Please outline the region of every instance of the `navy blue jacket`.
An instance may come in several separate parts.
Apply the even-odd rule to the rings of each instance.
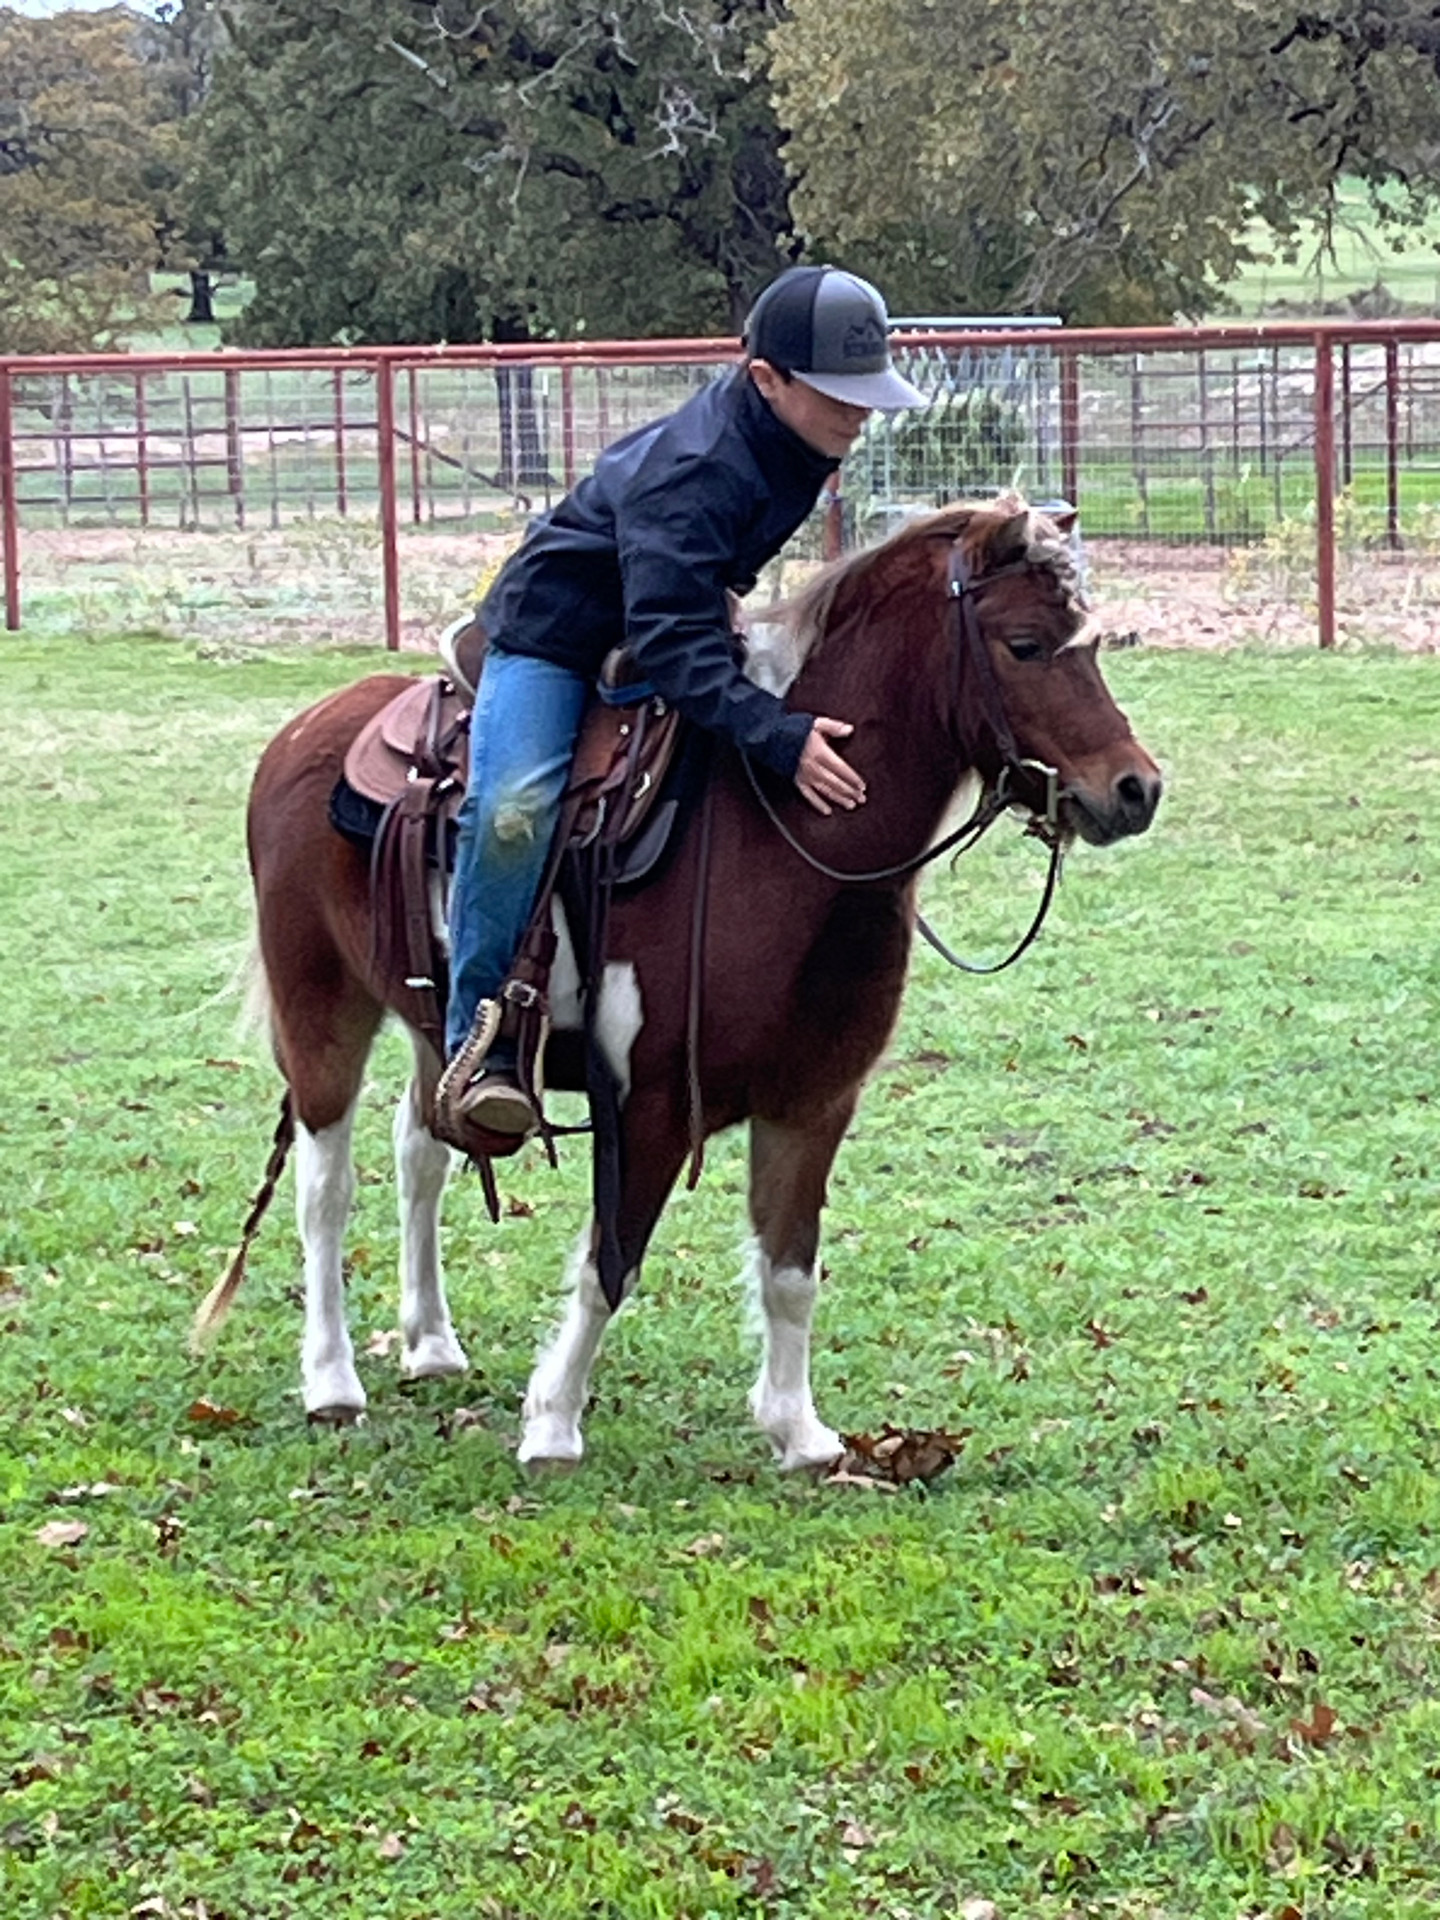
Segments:
[[[510,652],[538,656],[593,679],[611,648],[627,643],[642,674],[667,701],[700,726],[727,736],[777,772],[793,777],[812,722],[742,676],[733,655],[726,589],[743,594],[811,512],[825,479],[840,464],[811,448],[775,415],[743,368],[701,390],[672,414],[625,437],[602,452],[593,471],[552,510],[533,521],[521,546],[501,570],[480,611],[492,643]]]

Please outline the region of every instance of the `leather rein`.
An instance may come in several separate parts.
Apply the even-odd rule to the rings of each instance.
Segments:
[[[1025,570],[1028,561],[1017,561],[975,580],[958,543],[952,544],[949,555],[948,596],[956,606],[955,676],[957,689],[967,661],[976,673],[983,716],[1002,758],[994,784],[983,788],[970,817],[951,833],[913,857],[890,866],[866,871],[846,871],[830,866],[811,853],[787,826],[761,786],[749,756],[741,755],[752,792],[777,833],[812,870],[832,880],[859,885],[907,878],[947,852],[953,866],[1017,800],[1011,786],[1020,776],[1042,776],[1045,795],[1043,812],[1032,810],[1025,831],[1049,847],[1050,859],[1042,897],[1030,927],[1005,958],[987,965],[964,960],[917,914],[917,927],[928,944],[951,966],[977,976],[998,973],[1016,962],[1037,938],[1052,903],[1060,876],[1064,845],[1058,818],[1060,802],[1066,797],[1057,768],[1021,755],[1005,712],[996,675],[981,631],[975,604],[979,592],[991,582]]]

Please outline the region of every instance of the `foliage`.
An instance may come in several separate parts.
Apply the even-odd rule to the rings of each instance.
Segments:
[[[959,0],[945,7],[909,0],[878,8],[861,0],[795,0],[771,36],[779,110],[792,135],[785,154],[801,180],[794,200],[801,226],[861,259],[909,256],[906,299],[940,299],[976,310],[1060,311],[1071,322],[1140,322],[1205,311],[1248,256],[1247,222],[1263,218],[1285,246],[1303,216],[1329,218],[1341,175],[1406,183],[1399,198],[1377,193],[1377,216],[1404,224],[1430,197],[1439,33],[1428,7],[1346,0],[1318,15],[1299,14],[1283,0],[1218,7],[1210,0],[1106,0],[1079,10],[1063,1]],[[856,157],[884,153],[885,165],[856,166]]]
[[[149,292],[152,270],[206,270],[223,262],[222,237],[193,225],[187,196],[184,123],[204,95],[217,29],[215,18],[198,0],[181,1],[153,19],[116,6],[99,15],[76,10],[37,20],[0,7],[0,352],[79,351],[112,347],[168,318],[165,301]]]
[[[318,14],[301,0],[226,10],[230,34],[201,124],[200,197],[258,287],[240,333],[254,344],[714,331],[736,324],[754,291],[777,270],[788,221],[776,126],[763,86],[761,36],[775,0],[694,0],[658,8],[649,0],[586,0],[579,7],[525,0],[484,8],[374,0]]]
[[[979,1915],[1234,1920],[1238,1913],[1420,1920],[1440,1902],[1433,1689],[1440,1433],[1436,1380],[1433,822],[1440,806],[1435,659],[1128,652],[1106,658],[1118,695],[1165,760],[1172,790],[1147,842],[1072,860],[1050,930],[1015,974],[960,984],[921,955],[906,1016],[834,1176],[815,1366],[822,1413],[848,1428],[972,1428],[961,1462],[925,1495],[778,1481],[742,1411],[750,1370],[729,1284],[744,1211],[741,1143],[718,1143],[698,1194],[677,1201],[597,1370],[590,1459],[571,1479],[526,1481],[511,1456],[516,1403],[587,1193],[583,1154],[506,1173],[507,1217],[493,1230],[469,1181],[449,1195],[447,1253],[472,1376],[405,1392],[396,1379],[389,1113],[408,1055],[392,1036],[363,1098],[349,1300],[373,1407],[365,1428],[308,1433],[294,1390],[299,1319],[294,1235],[276,1207],[226,1339],[204,1364],[185,1358],[185,1328],[242,1221],[275,1116],[276,1080],[260,1052],[238,1051],[222,987],[243,941],[242,795],[259,745],[290,713],[376,662],[362,653],[218,658],[95,628],[5,641],[0,936],[13,956],[2,1014],[7,1098],[0,1116],[0,1530],[0,1885],[7,1914],[244,1920],[548,1920]],[[927,896],[941,928],[993,952],[1029,911],[1035,848],[988,844]]]
[[[138,54],[134,18],[118,8],[101,14],[76,13],[36,20],[0,8],[0,352],[74,351],[113,344],[120,329],[145,306],[146,276],[156,261],[151,170],[157,150],[149,135],[158,110],[149,75]]]
[[[1029,440],[1028,423],[1020,408],[991,389],[979,386],[966,390],[939,393],[924,410],[916,410],[871,427],[847,469],[847,488],[857,481],[866,494],[934,506],[968,496],[990,493],[1013,483]]]

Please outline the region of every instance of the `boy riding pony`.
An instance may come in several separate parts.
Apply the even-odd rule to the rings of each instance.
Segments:
[[[540,1119],[501,1041],[479,1057],[487,1003],[498,994],[529,921],[553,837],[583,712],[606,654],[624,644],[643,680],[675,710],[787,778],[821,814],[863,804],[865,785],[834,745],[852,731],[844,718],[799,714],[744,676],[734,654],[727,593],[743,595],[807,517],[871,412],[924,404],[924,397],[889,364],[887,311],[877,289],[852,274],[828,266],[790,268],[764,289],[746,321],[743,363],[669,415],[623,438],[601,454],[592,473],[532,526],[485,598],[480,616],[489,642],[474,706],[469,783],[461,812],[450,916],[450,987],[446,1023],[447,1066],[436,1095],[436,1132],[465,1152],[484,1134],[524,1139]]]

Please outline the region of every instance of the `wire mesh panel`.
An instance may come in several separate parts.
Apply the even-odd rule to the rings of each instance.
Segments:
[[[19,523],[28,591],[75,596],[86,569],[151,622],[192,631],[373,636],[378,623],[416,643],[469,602],[530,520],[590,470],[603,447],[670,411],[735,365],[723,341],[498,349],[192,355],[4,364],[11,400],[3,463],[9,612],[18,604]],[[1017,486],[1034,499],[1063,495],[1079,506],[1097,588],[1111,584],[1125,620],[1131,584],[1163,579],[1170,609],[1193,601],[1205,631],[1315,634],[1316,608],[1329,595],[1343,633],[1404,631],[1405,644],[1424,644],[1440,582],[1440,322],[1303,327],[901,336],[896,357],[928,403],[898,416],[872,416],[839,479],[762,587],[775,594],[840,544],[867,542],[944,501]]]

